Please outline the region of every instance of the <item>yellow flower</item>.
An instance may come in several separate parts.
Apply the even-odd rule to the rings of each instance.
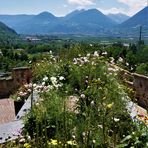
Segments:
[[[67,144],[70,145],[76,145],[75,141],[67,141]]]
[[[29,143],[25,143],[24,146],[24,148],[31,148],[31,145]]]
[[[113,107],[114,103],[113,102],[107,105],[108,110],[109,109],[111,109]]]
[[[56,140],[51,139],[51,142],[47,143],[50,145],[58,145],[58,141]]]

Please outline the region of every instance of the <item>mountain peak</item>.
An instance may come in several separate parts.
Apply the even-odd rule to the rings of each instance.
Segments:
[[[148,27],[148,20],[147,22],[148,18],[147,19],[148,15],[148,6],[147,6],[144,8],[129,19],[121,24],[121,27],[130,28],[132,28],[140,25]]]
[[[109,28],[114,25],[116,24],[116,23],[106,16],[101,12],[99,10],[95,9],[90,9],[88,10],[84,10],[79,13],[76,13],[77,12],[79,11],[76,11],[75,14],[71,16],[71,17],[66,20],[68,24],[71,24],[68,26],[77,26],[75,27],[80,28],[80,26],[83,26],[82,28],[84,29],[84,26],[86,26],[89,28],[93,29],[96,28],[96,30],[100,28]],[[84,30],[89,30],[87,28]]]
[[[97,9],[93,8],[94,9],[89,9],[86,11],[98,12],[98,11],[101,12]]]
[[[90,9],[86,10],[86,12],[93,13],[100,13],[104,15],[102,12],[97,9],[93,8],[95,9]]]
[[[96,9],[89,9],[84,11],[83,11],[80,13],[78,14],[80,15],[86,16],[84,15],[88,16],[92,16],[94,17],[101,16],[105,16],[103,13]]]
[[[54,18],[56,17],[52,14],[46,11],[42,12],[35,17],[37,18],[48,19],[48,18],[52,19],[50,18]]]
[[[67,19],[68,19],[72,17],[85,11],[85,9],[83,9],[77,10],[79,9],[75,10],[65,16],[66,18]]]

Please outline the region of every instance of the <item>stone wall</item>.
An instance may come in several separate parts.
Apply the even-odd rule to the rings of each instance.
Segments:
[[[30,83],[32,77],[31,72],[31,70],[29,68],[25,67],[19,67],[21,68],[16,68],[12,70],[12,74],[11,77],[7,78],[0,79],[0,99],[3,98],[8,98],[11,94],[15,93],[15,92],[18,88],[24,84],[29,83]]]
[[[13,69],[12,74],[14,86],[15,89],[17,89],[24,84],[28,83],[26,84],[29,84],[31,81],[31,76],[32,78],[31,71],[29,68],[25,67],[20,67],[22,68],[17,68]]]
[[[148,77],[141,75],[133,73],[135,74],[133,74],[134,80],[133,85],[135,92],[135,96],[139,105],[143,107],[148,110]]]
[[[123,70],[121,72],[122,78],[126,84],[134,90],[135,94],[134,94],[138,104],[142,107],[148,110],[148,77],[134,73],[131,73],[127,71]]]
[[[0,99],[3,98],[7,98],[11,93],[12,95],[14,90],[13,87],[13,79],[11,78],[7,79],[4,79],[0,80]]]

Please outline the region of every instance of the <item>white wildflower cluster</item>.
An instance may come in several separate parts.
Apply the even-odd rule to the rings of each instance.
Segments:
[[[135,68],[132,67],[129,69],[133,70]]]
[[[61,81],[66,79],[62,76],[60,76],[59,79]]]
[[[100,56],[98,52],[99,51],[95,51],[92,55],[92,59],[91,64],[92,65],[96,66],[97,65],[96,61],[99,57]]]
[[[73,61],[74,64],[77,65],[81,66],[87,63],[89,63],[89,57],[87,56],[88,57],[84,57],[74,58]]]
[[[30,82],[30,84],[26,84],[19,89],[18,91],[16,100],[19,101],[23,99],[23,100],[26,99],[31,92],[31,86],[32,88],[31,84]]]
[[[43,79],[42,85],[45,86],[46,84],[46,82],[47,84],[49,79],[46,75]]]
[[[92,106],[96,105],[95,104],[94,100],[92,100],[91,103]]]
[[[102,55],[104,56],[108,54],[106,51],[101,53],[103,54]]]
[[[124,62],[122,61],[124,61],[122,57],[119,57],[118,61],[122,63]]]
[[[116,72],[116,69],[111,67],[109,67],[108,70],[110,72]]]
[[[99,55],[98,51],[95,51],[93,55],[93,57],[99,57]],[[103,51],[105,52],[101,52],[103,53],[100,55],[105,56],[108,54],[107,51]]]
[[[121,120],[119,119],[114,117],[113,119],[115,122],[119,122]]]
[[[126,66],[129,66],[129,63],[126,63]]]
[[[48,79],[48,77],[46,75],[43,79],[43,81],[47,81]]]
[[[51,50],[48,52],[46,53],[50,55],[50,61],[48,62],[51,64],[55,62],[56,62],[56,57],[54,56],[52,51]],[[45,60],[49,60],[49,59],[44,58],[43,63],[44,61]]]
[[[103,125],[98,125],[98,127],[99,129],[103,129]]]
[[[49,54],[53,55],[52,54],[52,51],[50,49]]]
[[[62,76],[58,76],[60,77],[55,78],[57,77],[51,77],[50,80],[52,84],[53,87],[57,89],[63,86],[63,84],[64,83],[60,82],[66,79]]]
[[[80,97],[80,98],[84,99],[86,97],[85,94],[81,94]]]
[[[56,85],[57,83],[57,78],[55,77],[51,77],[50,80],[53,85]]]
[[[40,86],[39,84],[34,87],[33,86],[33,90],[39,93],[47,92],[53,89],[54,88],[50,85],[47,86],[43,85],[43,82]]]
[[[54,89],[57,89],[62,87],[63,85],[62,81],[66,79],[62,76],[57,77],[53,77],[53,76],[49,78],[50,77],[45,76],[42,81],[42,83],[37,85],[38,84],[33,84],[34,87],[32,88],[39,93],[42,92],[40,93],[47,92],[48,92]]]
[[[110,59],[110,63],[114,65],[115,64],[115,60],[112,56]]]
[[[95,51],[93,55],[95,57],[99,57],[99,55],[97,51]]]
[[[55,58],[52,54],[51,56],[51,60],[52,62],[56,62],[56,56]]]
[[[90,62],[90,58],[92,58],[94,60],[99,57],[99,52],[98,51],[94,51],[94,53],[92,54],[88,53],[87,55],[82,57],[79,53],[78,58],[74,58],[73,61],[74,64],[77,65],[81,66],[85,64]],[[107,52],[103,52],[102,55],[104,56],[108,54]],[[92,61],[92,65],[96,65],[95,61]]]
[[[112,73],[113,72],[118,72],[119,71],[119,67],[115,66],[109,66],[108,69],[108,71]]]
[[[85,56],[90,57],[92,55],[89,53]]]
[[[27,92],[20,91],[18,94],[20,97],[26,96],[27,94]]]

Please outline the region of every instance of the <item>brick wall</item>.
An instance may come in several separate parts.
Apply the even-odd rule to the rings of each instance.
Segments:
[[[32,82],[31,81],[31,76],[32,78],[31,71],[29,68],[25,67],[19,67],[21,68],[16,68],[12,70],[12,73],[11,78],[1,79],[0,82],[0,99],[2,98],[6,98],[8,97],[15,92],[18,88],[24,84]]]

